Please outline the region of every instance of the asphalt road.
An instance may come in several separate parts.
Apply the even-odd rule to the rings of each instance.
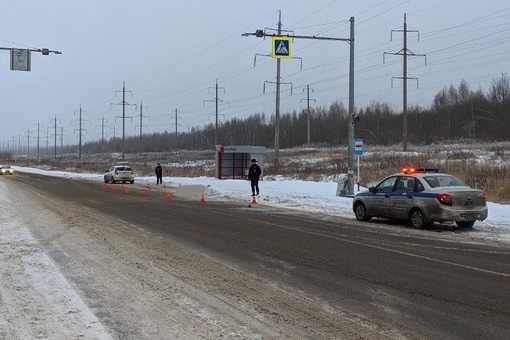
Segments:
[[[252,207],[222,202],[201,202],[197,199],[181,199],[177,197],[167,200],[162,189],[148,189],[145,196],[138,195],[141,187],[136,184],[130,185],[131,195],[119,191],[113,194],[110,183],[104,191],[99,182],[71,180],[26,174],[18,174],[11,179],[28,191],[34,191],[50,200],[58,198],[109,216],[126,224],[166,238],[178,239],[181,243],[221,257],[256,275],[276,281],[327,302],[324,307],[337,306],[368,318],[378,325],[387,325],[400,330],[410,338],[487,339],[510,339],[510,247],[447,240],[432,231],[419,231],[407,229],[400,225],[383,225],[360,223],[354,220],[335,220],[321,216],[303,215],[256,205]]]

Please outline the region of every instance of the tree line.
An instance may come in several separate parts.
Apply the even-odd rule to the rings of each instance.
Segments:
[[[467,82],[462,80],[457,88],[452,85],[446,86],[436,94],[430,107],[410,106],[407,111],[408,143],[417,145],[443,142],[474,141],[491,142],[508,141],[510,125],[510,78],[504,73],[498,78],[494,78],[486,94],[481,89],[471,90]],[[236,118],[220,123],[217,132],[213,123],[201,128],[193,128],[188,132],[174,133],[168,132],[143,134],[141,141],[139,136],[125,137],[125,153],[168,152],[176,149],[185,150],[200,150],[215,149],[215,135],[219,145],[260,145],[270,149],[274,147],[275,129],[275,116],[259,112],[245,118]],[[327,107],[316,107],[311,110],[309,120],[307,110],[288,112],[280,115],[280,148],[290,148],[308,145],[308,119],[310,123],[310,142],[314,145],[334,146],[347,145],[347,125],[351,121],[345,104],[338,101]],[[361,119],[355,123],[355,138],[363,138],[366,145],[397,145],[403,141],[403,113],[392,108],[387,102],[373,102],[364,107],[356,108],[356,113]],[[82,146],[82,153],[92,154],[99,153],[122,152],[122,141],[118,138],[112,138],[108,140],[89,142]],[[59,154],[76,153],[78,149],[77,144],[59,147]]]
[[[498,78],[494,78],[486,94],[481,89],[471,90],[467,82],[463,79],[457,87],[451,85],[443,88],[436,94],[429,108],[414,106],[408,108],[408,141],[412,145],[471,140],[487,142],[505,141],[509,140],[510,118],[510,78],[504,73]],[[363,138],[365,144],[376,145],[395,145],[402,142],[403,113],[392,108],[388,103],[374,102],[355,110],[361,119],[355,123],[355,138]],[[246,118],[234,118],[218,125],[218,145],[260,145],[269,148],[274,148],[275,124],[275,116],[262,113],[256,113]],[[310,142],[315,145],[338,146],[347,144],[347,125],[350,121],[347,106],[340,102],[335,102],[328,107],[315,107],[310,113]],[[201,150],[214,148],[215,134],[215,125],[211,123],[202,129],[194,128],[190,132],[177,134],[168,132],[143,135],[143,152],[159,152],[177,149]],[[308,111],[304,110],[284,113],[280,115],[280,148],[291,148],[306,145],[308,141]],[[126,142],[126,152],[134,153],[140,150],[139,137],[130,137]],[[98,152],[100,147],[99,143],[90,143],[85,147],[92,152]],[[109,140],[106,146],[109,151],[113,149],[113,141]]]

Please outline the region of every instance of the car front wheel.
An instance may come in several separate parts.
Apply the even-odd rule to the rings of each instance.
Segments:
[[[355,205],[354,210],[357,220],[362,221],[366,221],[370,220],[370,216],[368,216],[367,211],[367,210],[364,204],[360,202],[357,202]]]
[[[423,229],[431,225],[431,223],[427,218],[423,211],[420,209],[413,209],[410,214],[409,217],[409,222],[412,228],[417,229]]]

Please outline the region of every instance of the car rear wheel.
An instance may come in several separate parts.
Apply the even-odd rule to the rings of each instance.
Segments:
[[[427,218],[423,211],[420,209],[413,209],[410,213],[409,218],[409,222],[411,227],[415,229],[423,229],[431,225],[432,224]]]
[[[460,221],[456,223],[459,228],[464,228],[469,229],[473,227],[475,222],[476,221]]]
[[[132,184],[134,183],[134,180],[129,182]]]
[[[360,202],[357,202],[355,205],[354,210],[357,220],[362,221],[366,221],[370,220],[370,216],[368,216],[367,211],[367,210],[364,204]]]

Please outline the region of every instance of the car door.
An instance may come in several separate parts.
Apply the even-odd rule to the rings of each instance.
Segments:
[[[402,176],[398,178],[394,191],[390,194],[390,217],[397,219],[407,219],[409,209],[414,199],[416,179],[411,176]]]
[[[370,213],[372,216],[381,217],[386,217],[390,216],[390,209],[391,195],[397,179],[396,175],[387,178],[380,183],[375,187],[374,194],[370,198],[371,202],[370,203],[371,208]]]

